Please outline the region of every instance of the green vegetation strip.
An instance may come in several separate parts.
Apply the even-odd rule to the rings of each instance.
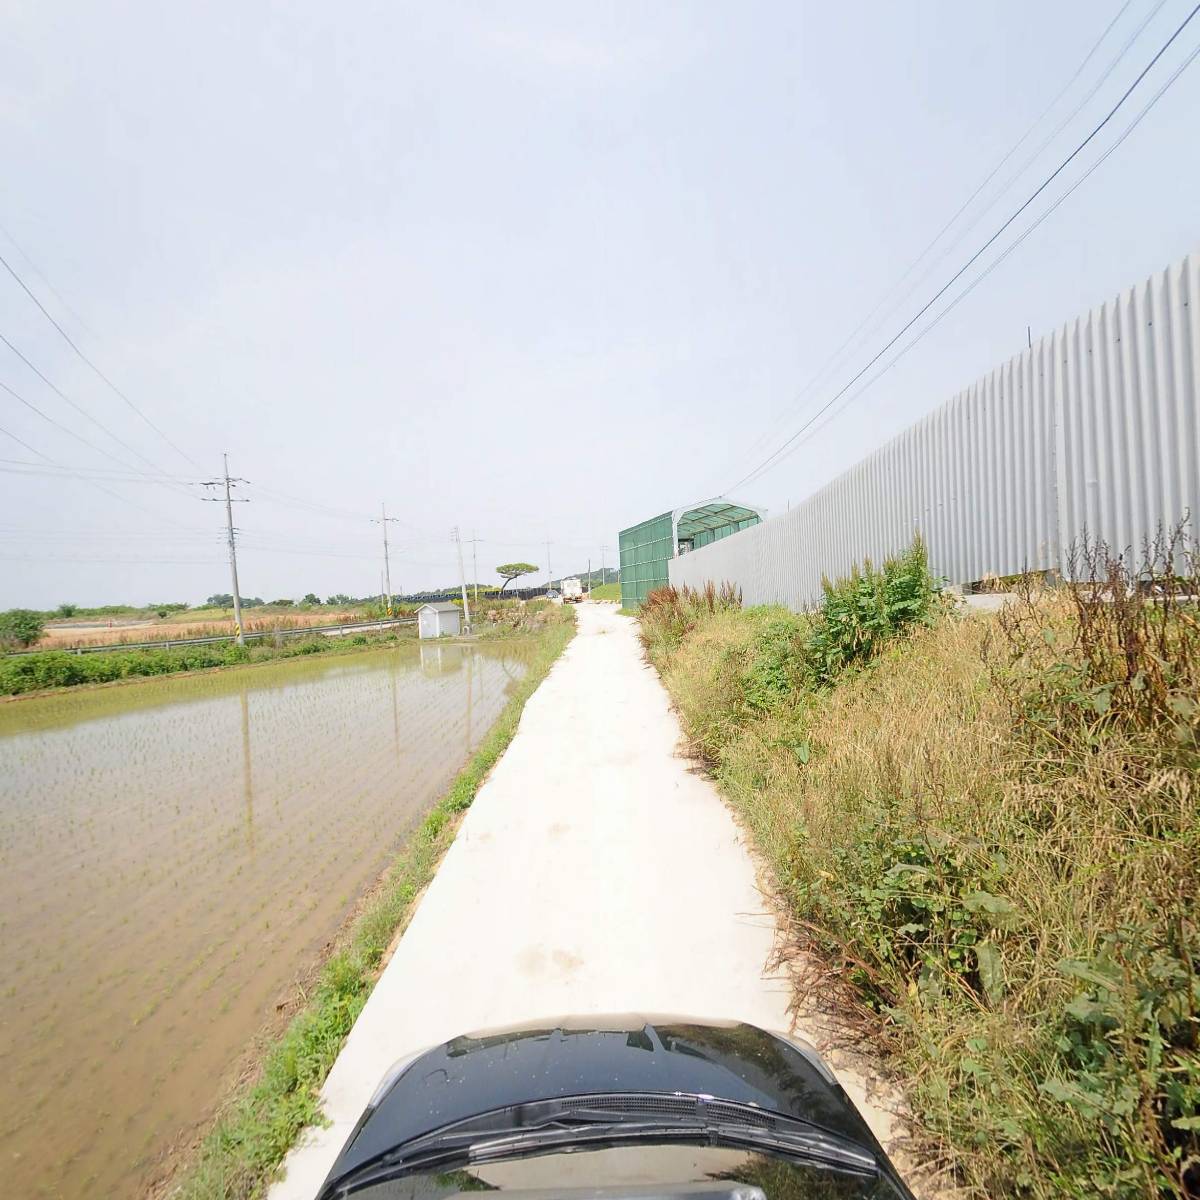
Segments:
[[[242,647],[230,642],[172,648],[132,650],[75,654],[68,651],[45,651],[0,659],[0,695],[10,695],[221,667],[236,666],[303,656],[337,654],[387,646],[415,635],[392,632],[383,634],[359,634],[337,637],[289,637],[278,646],[257,641]]]
[[[266,1053],[259,1077],[228,1105],[169,1194],[182,1200],[228,1200],[261,1196],[301,1130],[321,1120],[318,1092],[377,979],[383,954],[410,917],[414,900],[433,877],[439,860],[454,839],[458,817],[471,805],[482,782],[513,739],[524,706],[575,633],[573,612],[565,610],[537,634],[538,651],[484,742],[410,840],[349,932],[343,947],[326,962],[305,1007]]]
[[[822,607],[807,616],[772,607],[742,610],[735,591],[652,592],[642,612],[642,636],[680,711],[688,734],[766,856],[823,995],[839,980],[843,1012],[855,1012],[892,1059],[935,1158],[952,1165],[962,1195],[1047,1200],[1103,1196],[1110,1200],[1200,1196],[1200,609],[1200,555],[1176,535],[1150,547],[1143,564],[1124,562],[1095,547],[1077,547],[1076,570],[1088,582],[1052,590],[1019,580],[1019,596],[994,616],[966,616],[939,598],[919,544],[897,559],[828,586]]]

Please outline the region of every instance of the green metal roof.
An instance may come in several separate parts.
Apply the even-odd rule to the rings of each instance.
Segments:
[[[723,498],[715,498],[697,504],[681,507],[665,512],[622,530],[620,534],[627,534],[667,519],[679,537],[691,538],[698,533],[717,529],[755,519],[763,520],[766,516],[766,509],[738,504]]]
[[[760,510],[739,505],[722,500],[716,500],[690,508],[675,510],[673,515],[676,520],[677,537],[682,538],[689,538],[701,532],[718,529],[744,521],[760,517]]]

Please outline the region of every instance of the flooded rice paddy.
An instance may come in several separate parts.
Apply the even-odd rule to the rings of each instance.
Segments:
[[[0,1166],[9,1196],[141,1196],[172,1144],[188,1137],[228,1084],[255,1033],[285,999],[437,794],[443,791],[499,714],[531,651],[518,643],[473,646],[413,644],[345,657],[311,659],[0,704],[0,1063]]]

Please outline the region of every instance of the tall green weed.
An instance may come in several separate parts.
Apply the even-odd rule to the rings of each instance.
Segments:
[[[823,599],[807,643],[807,663],[813,679],[818,685],[830,685],[845,669],[871,660],[887,642],[913,625],[926,624],[933,618],[941,584],[929,573],[926,549],[919,535],[905,552],[886,560],[878,570],[868,561],[847,578],[834,582],[823,580]]]

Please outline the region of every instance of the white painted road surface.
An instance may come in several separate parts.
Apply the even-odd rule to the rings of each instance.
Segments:
[[[681,752],[681,729],[655,672],[643,659],[634,622],[606,604],[578,606],[579,633],[526,706],[517,735],[483,786],[322,1089],[328,1128],[308,1130],[286,1161],[284,1177],[271,1188],[270,1200],[312,1200],[383,1074],[398,1058],[462,1034],[534,1019],[578,1014],[631,1012],[745,1020],[769,1029],[789,1031],[790,982],[768,972],[776,928],[756,883],[756,867],[745,838],[713,786]],[[890,1140],[888,1115],[864,1103],[861,1079],[837,1072],[886,1146]]]

